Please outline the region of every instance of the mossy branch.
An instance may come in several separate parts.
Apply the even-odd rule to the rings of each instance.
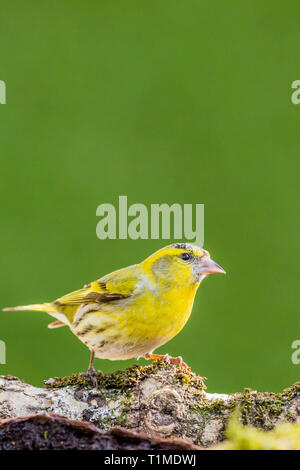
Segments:
[[[181,438],[200,446],[210,447],[224,440],[224,431],[227,423],[234,410],[239,409],[239,414],[242,425],[250,424],[260,429],[269,430],[279,423],[286,422],[300,422],[300,383],[295,384],[281,393],[257,392],[247,389],[242,393],[230,394],[206,394],[203,379],[172,364],[162,362],[149,365],[144,367],[136,366],[97,378],[97,386],[84,377],[76,375],[71,377],[57,378],[46,380],[44,388],[33,387],[15,377],[7,376],[0,376],[0,418],[13,418],[43,414],[51,416],[51,413],[73,420],[90,422],[100,430],[109,431],[117,426],[131,431],[161,438]]]

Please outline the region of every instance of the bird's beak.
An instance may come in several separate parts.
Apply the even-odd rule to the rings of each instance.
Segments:
[[[220,266],[208,257],[206,258],[201,260],[202,264],[201,269],[201,274],[221,273],[226,274],[225,270]]]

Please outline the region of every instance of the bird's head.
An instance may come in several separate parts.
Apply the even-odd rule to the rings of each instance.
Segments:
[[[150,270],[155,277],[177,286],[187,283],[197,285],[209,274],[216,273],[225,273],[224,269],[217,264],[210,258],[210,254],[205,250],[195,245],[186,243],[175,243],[159,250],[146,259],[142,264]]]

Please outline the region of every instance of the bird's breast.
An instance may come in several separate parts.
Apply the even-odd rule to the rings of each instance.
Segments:
[[[164,289],[163,293],[143,288],[138,294],[122,300],[103,305],[99,308],[96,304],[82,307],[76,313],[71,329],[87,346],[96,351],[96,356],[111,359],[117,359],[141,356],[162,345],[171,339],[183,328],[191,313],[195,292],[186,286],[175,289]]]

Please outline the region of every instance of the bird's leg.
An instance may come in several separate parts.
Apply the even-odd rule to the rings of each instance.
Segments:
[[[93,350],[91,350],[91,354],[89,364],[87,371],[88,374],[91,375],[95,375],[96,372],[94,368],[93,364],[95,353],[95,351]]]
[[[99,370],[100,371],[96,371],[94,368],[93,363],[95,355],[95,351],[93,350],[91,350],[91,354],[89,364],[87,371],[88,372],[83,372],[79,374],[80,376],[90,378],[93,384],[93,385],[97,386],[98,385],[97,380],[97,376],[103,376],[103,372]]]
[[[189,368],[189,366],[183,361],[181,356],[176,357],[172,357],[167,354],[163,355],[157,354],[148,353],[144,355],[145,360],[146,359],[163,360],[175,364],[179,364],[179,367],[182,368]]]

